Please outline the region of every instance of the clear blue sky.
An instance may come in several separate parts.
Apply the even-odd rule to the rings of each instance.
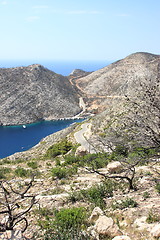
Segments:
[[[114,60],[120,59],[134,52],[142,51],[160,54],[160,0],[0,0],[0,60],[27,60],[36,59],[37,61],[41,59],[46,60]]]

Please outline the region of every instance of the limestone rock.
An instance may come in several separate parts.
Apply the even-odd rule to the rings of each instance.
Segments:
[[[123,235],[121,236],[117,236],[112,239],[113,240],[131,240],[131,238],[127,236]]]
[[[147,217],[145,216],[140,217],[142,218],[137,218],[134,222],[134,226],[138,228],[140,230],[148,229],[150,225],[149,224],[148,225],[146,221]]]
[[[160,237],[160,224],[158,224],[154,226],[151,231],[151,235],[156,238]]]
[[[95,223],[99,217],[99,216],[103,216],[104,214],[102,210],[98,207],[95,207],[92,212],[91,216],[89,218],[89,222],[91,223]]]
[[[105,216],[99,216],[99,217],[95,224],[95,228],[96,232],[100,235],[112,237],[118,236],[122,234],[120,230],[119,231],[119,227],[115,224],[114,223],[113,219],[111,218],[109,218]]]
[[[75,154],[77,156],[86,156],[84,155],[88,154],[88,152],[84,147],[80,146],[79,146],[76,151]]]
[[[118,161],[114,161],[116,162],[112,162],[107,165],[107,169],[109,173],[119,173],[120,172],[122,168],[122,164]]]

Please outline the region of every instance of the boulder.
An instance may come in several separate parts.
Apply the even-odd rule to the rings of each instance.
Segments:
[[[131,238],[127,236],[123,235],[121,236],[117,236],[112,239],[113,240],[131,240]]]
[[[118,161],[114,161],[116,162],[112,162],[107,165],[107,169],[109,173],[114,174],[112,173],[117,173],[121,172],[122,168],[122,164]]]
[[[75,154],[75,156],[83,156],[87,154],[88,154],[88,152],[84,147],[80,146],[79,146],[76,151]]]
[[[152,229],[151,231],[151,235],[156,238],[159,238],[160,236],[160,224],[156,224]]]
[[[89,218],[89,222],[91,223],[95,223],[99,217],[99,216],[103,216],[104,214],[102,210],[98,207],[95,207],[92,212],[91,216]]]
[[[94,227],[97,233],[100,235],[106,236],[113,237],[117,236],[122,235],[121,231],[120,231],[118,226],[114,223],[113,219],[106,216],[99,216],[98,220],[96,222]]]

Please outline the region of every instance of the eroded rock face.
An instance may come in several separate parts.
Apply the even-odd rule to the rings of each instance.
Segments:
[[[63,118],[72,117],[81,111],[79,107],[79,98],[75,90],[67,78],[61,75],[55,73],[49,70],[38,64],[34,64],[27,67],[15,67],[17,68],[0,69],[0,125],[15,125],[35,122],[43,119],[48,120]]]

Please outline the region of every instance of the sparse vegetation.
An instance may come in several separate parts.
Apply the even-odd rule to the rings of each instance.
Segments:
[[[32,168],[33,169],[37,169],[38,167],[38,163],[36,161],[32,161],[27,163],[28,167]]]
[[[8,230],[15,230],[17,225],[19,225],[19,223],[21,223],[20,228],[23,233],[28,227],[28,221],[26,217],[27,213],[32,209],[33,205],[35,205],[36,204],[35,195],[28,193],[33,184],[34,178],[32,178],[30,182],[24,184],[24,181],[21,185],[21,182],[15,186],[15,182],[14,184],[9,182],[10,181],[0,181],[0,214],[1,218],[0,223],[0,232],[4,232]],[[5,221],[3,220],[6,219]]]
[[[131,208],[139,206],[138,205],[138,203],[134,200],[131,198],[126,198],[126,199],[113,202],[112,205],[113,210],[118,209],[122,209],[120,210],[127,208]]]
[[[160,194],[160,183],[156,183],[155,189],[156,189],[159,194]]]
[[[159,222],[160,220],[160,215],[157,214],[151,210],[148,214],[146,221],[148,223],[152,223]]]
[[[143,195],[144,200],[145,200],[150,197],[150,193],[148,192],[144,192]]]
[[[12,169],[10,168],[2,167],[4,168],[0,168],[0,179],[5,179],[6,178],[6,174],[8,174],[12,172]]]
[[[86,201],[86,200],[91,203],[95,206],[100,206],[103,210],[105,206],[105,199],[113,196],[114,185],[113,181],[109,180],[108,180],[104,182],[103,183],[94,185],[91,187],[87,189],[83,189],[79,191],[75,192],[72,192],[69,197],[68,200],[72,202],[73,203],[77,201],[83,200],[81,201]]]
[[[70,142],[66,140],[68,139],[66,139],[62,140],[62,141],[55,144],[48,149],[45,156],[48,158],[54,158],[60,155],[63,155],[70,151],[73,147],[73,144]]]
[[[67,167],[69,168],[65,167],[58,166],[51,169],[51,174],[53,178],[59,178],[57,179],[67,178],[71,176],[72,176],[72,175],[77,173],[77,167],[69,167],[71,168]]]
[[[17,177],[21,177],[21,178],[25,177],[29,177],[31,174],[30,170],[27,170],[21,167],[19,167],[15,170],[15,174]]]
[[[87,214],[85,209],[81,207],[77,208],[73,207],[73,208],[66,209],[62,208],[62,209],[58,211],[56,209],[54,212],[54,217],[50,218],[48,218],[48,214],[46,217],[46,210],[42,212],[43,214],[46,218],[45,220],[39,221],[39,225],[40,225],[42,229],[45,229],[45,234],[44,238],[45,240],[49,240],[53,239],[57,240],[57,239],[61,240],[78,239],[76,240],[89,239],[84,236],[82,230],[87,227],[86,226],[86,222]]]

